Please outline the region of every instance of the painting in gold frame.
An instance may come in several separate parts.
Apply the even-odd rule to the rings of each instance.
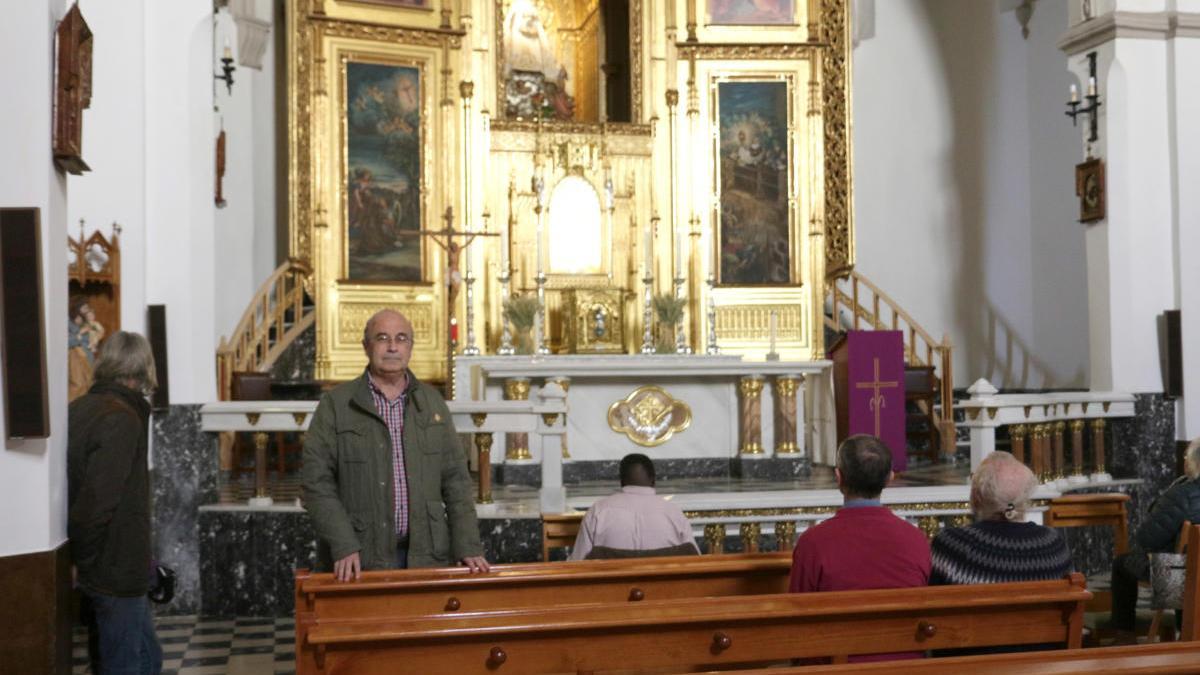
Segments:
[[[706,9],[707,23],[711,25],[746,26],[774,26],[795,24],[796,0],[706,0]]]
[[[383,63],[349,59],[345,65],[344,146],[346,155],[345,258],[344,278],[350,281],[418,282],[422,280],[423,241],[417,232],[422,229],[423,137],[422,93],[424,85],[420,65],[416,63]]]
[[[715,138],[717,213],[717,283],[723,286],[744,286],[785,285],[793,283],[794,253],[791,211],[793,177],[792,142],[790,137],[792,85],[790,77],[755,77],[720,78],[713,88],[713,116],[717,131]]]

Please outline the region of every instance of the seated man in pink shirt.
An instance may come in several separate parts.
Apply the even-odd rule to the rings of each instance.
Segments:
[[[917,587],[928,585],[931,568],[931,554],[927,539],[919,529],[895,515],[880,503],[881,492],[893,476],[891,452],[877,437],[858,434],[846,439],[837,450],[835,475],[845,503],[833,517],[808,529],[799,537],[794,550],[789,588],[790,592],[806,592]],[[876,660],[920,657],[921,653],[877,655],[850,660]]]
[[[689,522],[678,507],[655,493],[655,470],[652,461],[645,455],[636,453],[625,456],[620,463],[621,491],[595,502],[584,517],[570,559],[579,560],[594,558],[633,557],[648,555],[698,554]]]

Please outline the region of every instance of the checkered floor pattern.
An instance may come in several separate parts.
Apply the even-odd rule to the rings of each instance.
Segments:
[[[199,619],[194,616],[156,617],[157,632],[163,651],[163,675],[198,675],[221,674],[231,675],[292,674],[295,668],[294,623],[293,618],[273,618]],[[87,655],[87,634],[85,628],[76,628],[73,637],[73,675],[90,673]]]

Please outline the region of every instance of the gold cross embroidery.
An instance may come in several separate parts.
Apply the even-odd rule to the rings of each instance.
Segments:
[[[874,412],[874,435],[879,438],[880,432],[880,420],[881,410],[886,404],[885,400],[881,394],[881,389],[898,387],[898,382],[894,381],[880,381],[880,368],[879,357],[874,357],[874,381],[869,383],[863,382],[856,383],[856,388],[861,389],[873,389],[872,396],[869,402],[869,409]]]

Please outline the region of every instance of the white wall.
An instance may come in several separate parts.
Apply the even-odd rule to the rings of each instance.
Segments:
[[[875,3],[875,34],[855,49],[853,69],[856,237],[859,271],[876,282],[936,337],[948,333],[955,347],[955,383],[961,387],[982,376],[1004,387],[1086,386],[1087,380],[1087,302],[1082,231],[1073,219],[1073,166],[1078,160],[1076,138],[1060,111],[1070,76],[1055,41],[1066,26],[1066,6],[1043,2],[1035,8],[1029,39],[1024,40],[1012,12],[1002,11],[1000,3],[963,3],[940,0],[891,0]]]
[[[106,236],[112,236],[112,222],[121,224],[121,326],[124,330],[144,333],[146,314],[145,262],[146,258],[145,177],[145,73],[142,64],[146,57],[143,0],[126,0],[116,3],[105,0],[80,0],[80,9],[95,34],[93,52],[93,96],[90,108],[84,112],[83,157],[93,170],[81,176],[69,176],[68,233],[79,236],[78,224],[81,218],[86,221],[86,237],[98,229]]]
[[[274,98],[275,71],[273,50],[268,46],[261,71],[238,66],[231,96],[223,83],[217,82],[217,126],[223,124],[226,134],[226,169],[223,190],[227,205],[215,211],[216,240],[220,242],[220,254],[215,260],[215,319],[212,332],[215,340],[230,336],[256,290],[275,268],[275,139]],[[219,15],[217,33],[218,55],[227,36],[236,59],[237,41],[234,22],[226,11]]]
[[[204,402],[215,399],[215,273],[216,238],[213,201],[216,127],[212,107],[213,82],[212,3],[205,0],[178,0],[145,3],[146,58],[144,62],[145,74],[146,223],[146,303],[166,305],[170,390],[172,404]]]
[[[1174,179],[1171,187],[1176,208],[1172,224],[1175,243],[1175,292],[1178,296],[1181,313],[1185,391],[1177,426],[1178,438],[1188,439],[1200,436],[1200,265],[1196,264],[1200,257],[1200,190],[1195,189],[1200,182],[1200,132],[1194,121],[1200,117],[1200,72],[1195,68],[1180,65],[1200,63],[1200,38],[1180,38],[1168,44],[1168,54],[1175,80],[1172,93],[1173,107],[1170,129],[1175,135],[1176,142],[1171,148]]]
[[[0,64],[4,64],[2,86],[6,94],[0,97],[0,146],[6,161],[0,162],[0,207],[39,207],[44,290],[43,317],[46,327],[47,373],[51,435],[46,439],[5,442],[0,450],[0,541],[0,556],[52,550],[66,539],[66,315],[67,311],[66,252],[66,183],[51,162],[51,134],[53,43],[54,30],[65,9],[63,0],[28,0],[5,7],[4,21],[0,21]],[[6,435],[3,418],[0,414],[0,439]]]

